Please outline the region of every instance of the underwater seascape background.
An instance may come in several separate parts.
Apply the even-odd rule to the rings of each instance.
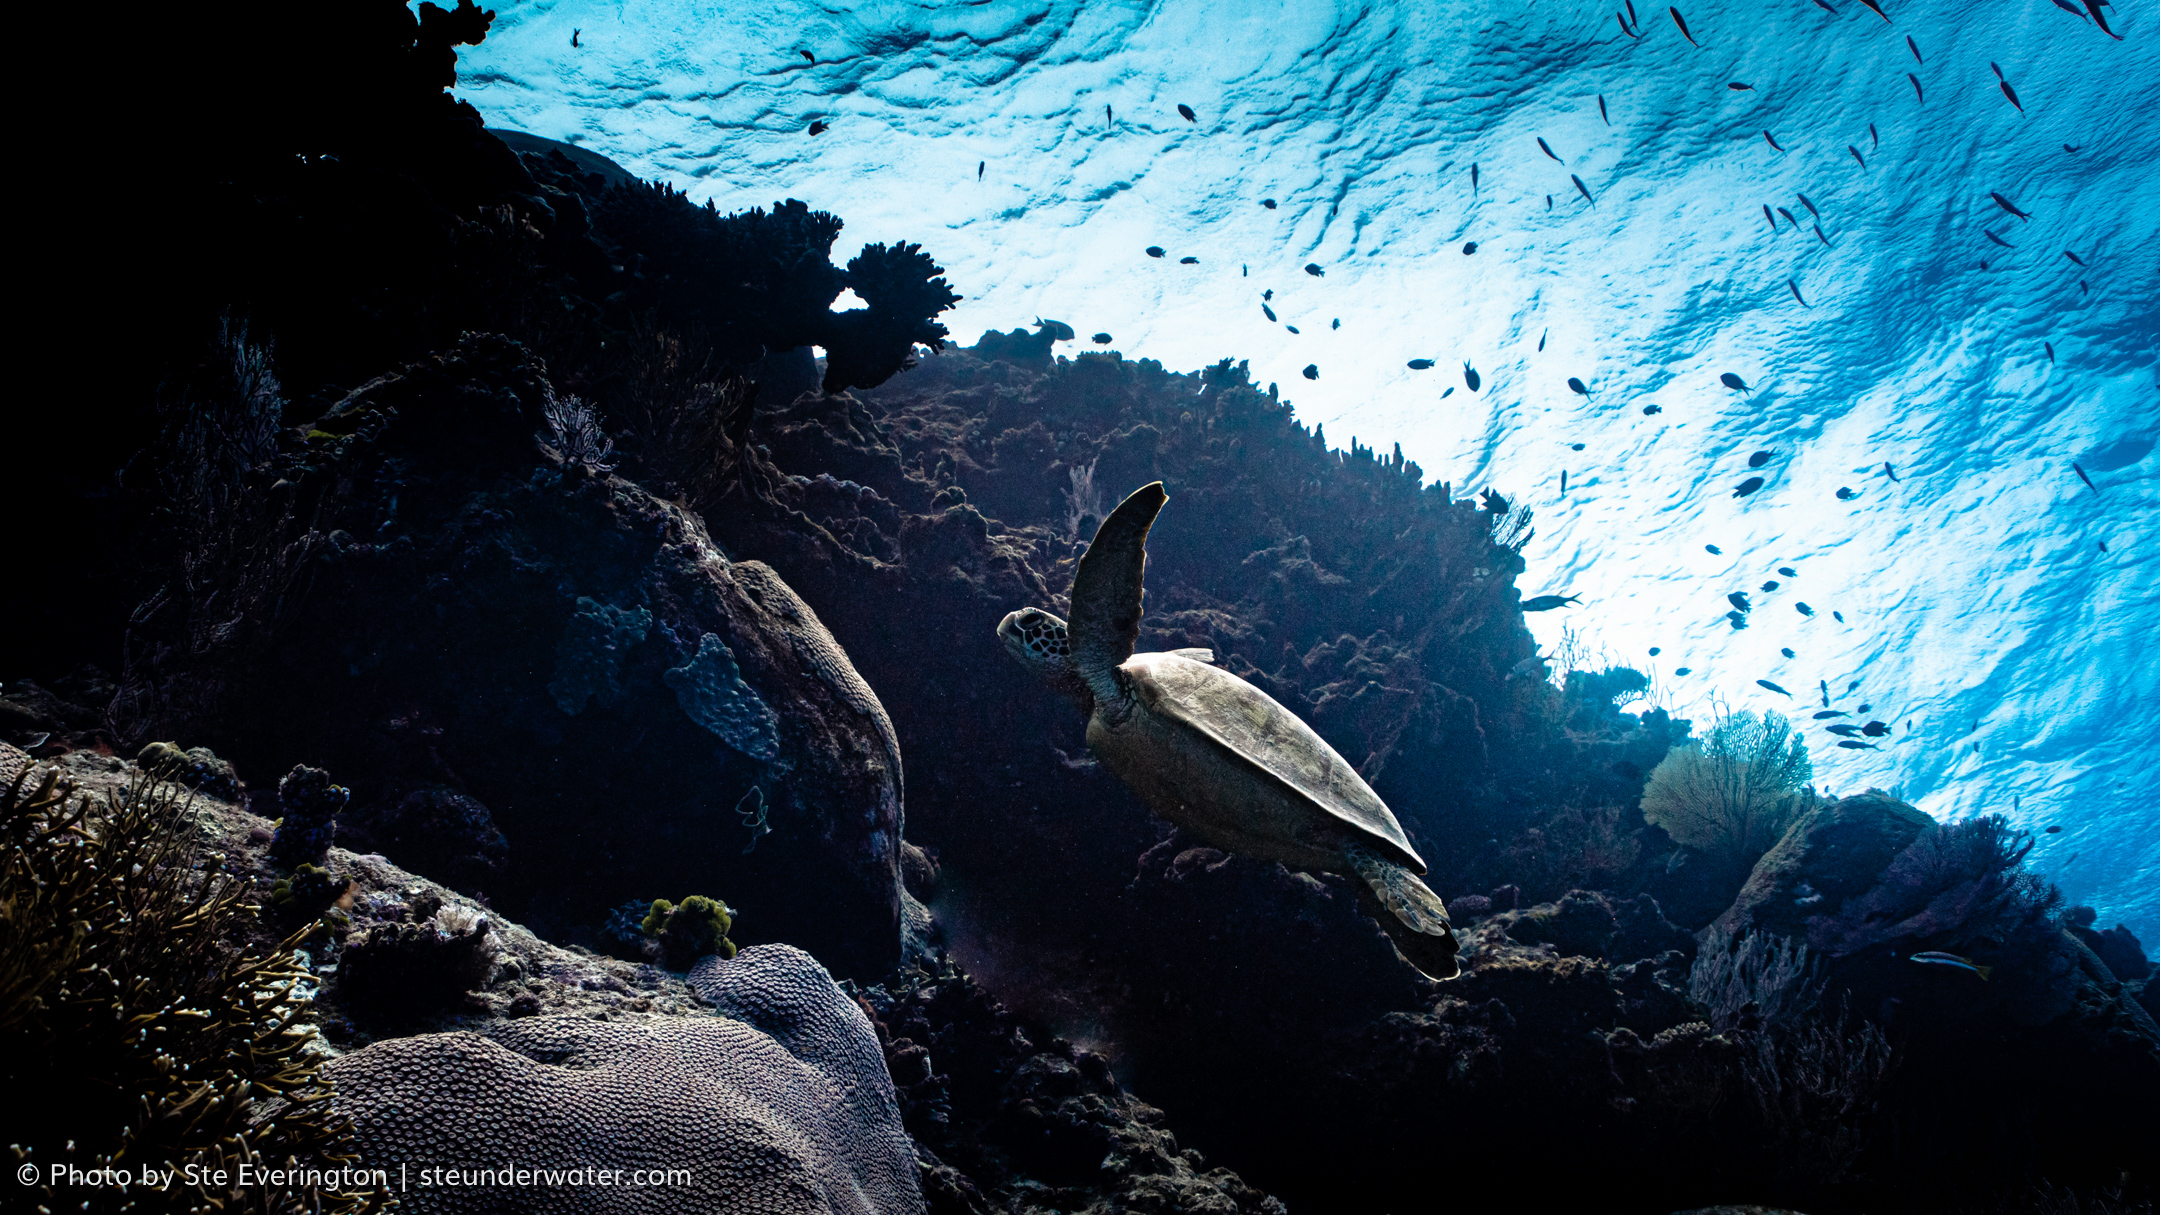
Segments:
[[[1624,35],[1612,4],[991,3],[502,4],[485,43],[461,51],[458,90],[490,123],[576,144],[728,212],[795,196],[847,219],[847,240],[920,240],[965,297],[944,320],[960,338],[1051,317],[1077,332],[1058,352],[1109,347],[1180,371],[1235,357],[1338,444],[1392,445],[1462,495],[1489,485],[1537,512],[1523,593],[1582,595],[1583,604],[1530,618],[1545,654],[1606,655],[1654,675],[1650,700],[1700,722],[1719,704],[1805,717],[1823,701],[1894,725],[1877,753],[1808,731],[1820,789],[1893,788],[1941,820],[2001,812],[2040,838],[2031,861],[2078,901],[2150,940],[2160,935],[2160,765],[2160,667],[2142,653],[2160,623],[2152,557],[2160,289],[2159,52],[2132,10],[2107,10],[2121,42],[2050,2],[1886,4],[1888,23],[1857,1],[1686,5],[1691,44],[1652,0],[1638,6],[1640,40]],[[1756,450],[1774,452],[1752,497],[1733,498]],[[1755,600],[1744,631],[1727,620],[1732,591]]]

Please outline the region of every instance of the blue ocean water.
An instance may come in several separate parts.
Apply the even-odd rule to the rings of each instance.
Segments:
[[[1340,443],[1392,446],[1459,490],[1497,487],[1537,513],[1523,593],[1576,593],[1582,604],[1530,618],[1548,653],[1586,665],[1609,658],[1653,672],[1655,701],[1701,722],[1720,707],[1786,711],[1806,725],[1822,788],[1890,787],[1941,819],[2001,811],[2038,835],[2033,859],[2075,899],[2160,941],[2160,600],[2154,592],[2160,429],[2160,27],[2144,2],[2102,10],[2121,42],[2050,0],[1907,0],[1681,4],[1693,46],[1655,0],[1582,0],[1517,4],[1011,0],[726,4],[497,0],[494,32],[461,55],[459,90],[490,122],[581,145],[729,211],[795,196],[847,219],[837,257],[869,241],[919,240],[966,298],[946,320],[960,340],[1048,317],[1114,339],[1108,348],[1184,370],[1238,357]],[[1808,720],[1830,705],[1894,726],[1877,750],[1843,749]],[[1744,630],[1727,620],[1733,591],[1752,599]]]

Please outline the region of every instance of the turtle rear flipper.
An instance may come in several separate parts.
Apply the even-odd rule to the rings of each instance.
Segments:
[[[1459,975],[1458,946],[1443,901],[1409,869],[1363,846],[1351,844],[1343,852],[1365,884],[1359,898],[1407,961],[1433,980],[1447,980]]]

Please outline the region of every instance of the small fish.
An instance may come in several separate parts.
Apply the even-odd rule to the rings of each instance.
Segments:
[[[1091,336],[1091,340],[1096,344],[1110,344],[1113,340],[1112,335],[1106,332],[1099,332]]]
[[[1308,380],[1316,381],[1319,377],[1319,371],[1316,364],[1308,364],[1300,373]]]
[[[2075,154],[2080,151],[2080,147],[2067,144],[2063,145],[2065,153]]]
[[[1684,38],[1699,49],[1699,45],[1693,37],[1677,7],[1669,7],[1669,12]]]
[[[1866,167],[1866,163],[1864,158],[1855,145],[1848,145],[1848,152],[1860,165],[1864,170]]]
[[[1858,706],[1858,712],[1865,713],[1871,709],[1871,704],[1863,703]]]
[[[1758,468],[1762,467],[1775,457],[1775,453],[1770,450],[1761,450],[1751,454],[1748,460],[1749,468]]]
[[[1564,496],[1566,492],[1567,474],[1567,470],[1563,469],[1560,475],[1560,494]]]
[[[1780,652],[1786,659],[1792,659],[1796,657],[1795,651],[1788,647],[1783,647]]]
[[[1733,390],[1745,392],[1750,390],[1744,379],[1735,373],[1721,373],[1720,380],[1723,385]]]
[[[1777,141],[1769,130],[1765,129],[1762,134],[1772,147],[1782,153],[1786,151]]]
[[[1907,35],[1905,39],[1909,49],[1913,55],[1916,61],[1924,64],[1924,59],[1921,55],[1913,38],[1911,35]]]
[[[2064,255],[2082,268],[2090,268],[2073,252],[2065,250]]]
[[[1557,162],[1564,164],[1564,160],[1556,155],[1542,137],[1538,137],[1536,141],[1546,155]]]
[[[1481,378],[1479,373],[1466,361],[1464,365],[1464,379],[1467,386],[1472,393],[1479,392],[1481,385]]]
[[[1648,652],[1650,656],[1655,657],[1662,651],[1660,647],[1653,646],[1649,648]]]
[[[2049,362],[2052,366],[2055,361],[2055,355],[2051,343],[2043,342],[2044,349]]]
[[[1857,689],[1860,685],[1860,680],[1854,680],[1849,683],[1845,694],[1849,694]]]
[[[1567,384],[1571,390],[1579,395],[1588,396],[1590,391],[1579,377],[1568,377]]]
[[[1188,105],[1180,103],[1177,107],[1178,113],[1189,122],[1196,123],[1197,119],[1195,111]]]
[[[1732,496],[1736,498],[1745,497],[1760,489],[1764,483],[1764,477],[1752,477],[1745,480],[1737,486]]]
[[[1539,352],[1543,351],[1545,347],[1547,337],[1549,333],[1549,329],[1541,330],[1541,337],[1537,348]]]
[[[1795,299],[1804,307],[1810,307],[1802,296],[1795,280],[1789,279],[1788,284],[1790,290]]]
[[[1580,602],[1578,596],[1545,595],[1526,600],[1521,604],[1523,612],[1541,612],[1555,609],[1565,605]]]
[[[1909,960],[1917,963],[1943,965],[1965,970],[1975,974],[1985,982],[1993,967],[1976,964],[1968,958],[1940,951],[1929,951],[1910,955]]]
[[[2013,203],[1998,192],[1991,192],[1990,196],[2001,209],[2022,219],[2028,221],[2033,217],[2029,214],[2021,210]]]
[[[1713,544],[1705,544],[1705,550],[1712,555],[1722,555],[1722,550],[1717,546]]]
[[[1443,392],[1442,397],[1443,400],[1452,395],[1455,390],[1453,386],[1450,386]]]
[[[1674,673],[1677,676],[1686,676],[1692,673],[1691,668],[1687,667],[1678,667]]]
[[[1410,360],[1407,364],[1408,368],[1414,370],[1424,370],[1429,369],[1435,365],[1433,360],[1423,358]]]
[[[1263,292],[1263,300],[1272,300],[1272,289],[1268,289]]]
[[[1797,576],[1796,570],[1788,566],[1782,566],[1777,568],[1777,573],[1786,578],[1793,578]]]
[[[1774,580],[1768,580],[1761,584],[1759,590],[1763,593],[1770,593],[1776,591],[1781,584]]]
[[[2108,25],[2103,10],[2105,0],[2084,0],[2085,5],[2093,20],[2107,35],[2116,40],[2123,40],[2119,35],[2115,35]]]
[[[2089,18],[2083,9],[2067,0],[2051,0],[2057,7],[2090,22]]]
[[[2098,494],[2097,488],[2083,469],[2076,462],[2072,462],[2071,466],[2078,476],[2097,497]]]
[[[1272,323],[1279,319],[1268,304],[1263,303],[1263,313]]]
[[[1827,684],[1826,680],[1819,680],[1819,687],[1825,706],[1829,705],[1829,694],[1827,690]]]
[[[1859,734],[1859,727],[1842,723],[1824,727],[1828,732],[1844,736],[1853,736]],[[1845,715],[1840,712],[1840,716]]]
[[[1876,745],[1851,739],[1846,739],[1837,743],[1837,747],[1848,749],[1857,749],[1880,750]]]
[[[1737,611],[1747,612],[1752,610],[1752,605],[1745,593],[1736,591],[1728,594],[1727,598]]]
[[[1809,605],[1804,602],[1798,602],[1795,605],[1797,611],[1804,616],[1811,617],[1814,615],[1814,611]]]
[[[1779,231],[1777,224],[1776,218],[1769,205],[1765,204],[1762,209],[1767,221],[1772,228],[1774,233]]]
[[[1333,318],[1331,322],[1331,330],[1340,330],[1340,318]]]
[[[1845,623],[1842,613],[1837,611],[1833,611],[1833,617],[1841,624]]]
[[[1830,247],[1829,243],[1819,224],[1813,225],[1813,231],[1820,241],[1825,247]]]
[[[1570,445],[1572,450],[1577,451],[1583,451],[1587,445],[1583,443],[1575,443]]]
[[[1891,734],[1891,727],[1878,720],[1871,720],[1862,727],[1862,733],[1870,737],[1882,737]]]
[[[2016,248],[1991,230],[1983,229],[1983,234],[1992,242],[2001,247],[2013,249]]]
[[[1199,260],[1196,256],[1188,256],[1180,259],[1180,264],[1187,265],[1194,265],[1198,264]]]
[[[1478,189],[1479,177],[1479,166],[1475,163],[1471,166],[1470,175],[1474,193]]]
[[[1808,209],[1813,217],[1819,220],[1820,216],[1820,212],[1812,202],[1803,194],[1796,194],[1798,200],[1802,202],[1804,207]]]
[[[2045,833],[2050,834],[2055,834],[2059,833],[2064,829],[2059,825],[2051,825],[2045,828]]]
[[[1760,686],[1790,698],[1791,694],[1779,685],[1771,681],[1764,679],[1759,679],[1754,681]]]
[[[1641,35],[1630,29],[1628,22],[1623,14],[1616,13],[1616,19],[1623,33],[1634,39],[1639,39]]]
[[[1908,73],[1908,78],[1916,92],[1916,99],[1924,104],[1924,91],[1916,76],[1912,73]]]
[[[804,58],[808,62],[812,64],[816,62],[814,54],[807,50],[798,51]]]
[[[1999,86],[2004,95],[2021,114],[2024,112],[2020,101],[2012,85],[2006,80],[2001,80]]]
[[[979,161],[978,168],[978,181],[982,181],[986,168],[986,161]]]
[[[581,33],[581,28],[573,28],[572,47],[576,48],[580,47],[579,37]]]
[[[807,132],[814,137],[820,135],[829,129],[829,124],[821,120],[814,120],[810,125]]]
[[[1642,412],[1644,416],[1654,416],[1662,413],[1662,407],[1655,404],[1651,404],[1643,407]]]
[[[1891,20],[1875,0],[1861,0],[1861,2],[1883,19],[1886,23],[1890,23]]]
[[[1777,208],[1778,213],[1782,215],[1796,227],[1798,226],[1796,217],[1786,208],[1781,206]]]
[[[1886,461],[1884,466],[1885,472],[1894,483],[1899,483],[1900,479],[1896,474],[1891,463]]]
[[[2089,294],[2089,287],[2083,279],[2079,279],[2078,282],[2081,289],[2081,294]]]
[[[1114,125],[1114,113],[1111,105],[1107,103],[1105,107],[1106,115],[1106,125]]]
[[[1154,258],[1162,258],[1166,255],[1164,248],[1157,246],[1149,246],[1145,251],[1147,256]]]
[[[1549,193],[1545,195],[1545,199],[1547,206],[1547,210],[1550,211],[1553,209],[1553,196]]]
[[[1814,0],[1817,6],[1835,15],[1839,15],[1837,10],[1824,0]]]
[[[1475,254],[1478,248],[1478,243],[1474,241],[1466,242],[1462,249],[1462,253],[1467,256]]]
[[[1874,124],[1870,122],[1869,127],[1871,138],[1871,149],[1879,149],[1880,140]]]
[[[1845,711],[1826,709],[1813,714],[1813,718],[1817,720],[1826,720],[1841,717],[1850,716]],[[1826,683],[1824,695],[1827,696]]]
[[[1611,126],[1609,116],[1605,99],[1601,93],[1597,98],[1601,116],[1607,126]]]
[[[1639,26],[1640,23],[1632,4],[1632,0],[1624,0],[1625,7],[1630,23]]]
[[[1302,332],[1297,327],[1286,323],[1285,327],[1288,332],[1292,334],[1299,334]]]
[[[1595,200],[1583,182],[1579,175],[1571,174],[1571,179],[1583,197],[1595,207]]]
[[[1264,208],[1272,210],[1277,209],[1278,205],[1276,200],[1272,198],[1261,199],[1261,204]]]
[[[1305,272],[1309,275],[1317,277],[1323,277],[1325,272],[1323,268],[1316,263],[1307,263],[1303,268]]]
[[[1753,91],[1753,86],[1745,83],[1737,82],[1728,82],[1728,89],[1732,91]]]
[[[1840,487],[1836,492],[1836,497],[1842,501],[1849,501],[1853,500],[1859,496],[1856,492],[1847,487]]]

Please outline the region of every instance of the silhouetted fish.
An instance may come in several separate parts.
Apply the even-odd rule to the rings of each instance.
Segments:
[[[1776,218],[1769,205],[1765,204],[1762,209],[1769,224],[1775,233],[1779,230],[1777,226]]]
[[[1819,686],[1823,702],[1827,706],[1829,702],[1829,697],[1826,680],[1819,680]]]
[[[1795,280],[1789,279],[1788,282],[1789,289],[1796,300],[1801,303],[1803,307],[1810,307],[1802,296]]]
[[[1643,406],[1642,413],[1646,416],[1654,416],[1662,413],[1662,407],[1655,404],[1651,404]]]
[[[1705,550],[1712,555],[1722,555],[1722,550],[1713,544],[1705,544]]]
[[[799,53],[804,57],[806,61],[812,64],[816,62],[814,54],[807,50],[801,50]]]
[[[1316,381],[1319,377],[1319,371],[1316,364],[1308,364],[1302,371],[1302,375],[1309,380]]]
[[[2051,834],[2061,833],[2062,829],[2061,825],[2051,825],[2046,827],[2044,833]]]
[[[1826,720],[1841,717],[1850,716],[1845,711],[1826,709],[1813,714],[1814,720]],[[1825,682],[1825,695],[1827,695]]]
[[[1443,400],[1452,395],[1453,391],[1455,390],[1453,386],[1449,386],[1442,394],[1442,398]]]
[[[1553,207],[1553,196],[1549,193],[1545,195],[1545,199],[1548,211],[1551,211]]]
[[[1106,114],[1106,125],[1114,124],[1114,113],[1111,105],[1106,104],[1105,108]]]
[[[2022,105],[2012,85],[2006,80],[2001,80],[2000,89],[2006,97],[2018,110],[2022,114]]]
[[[1597,98],[1601,116],[1607,126],[1611,125],[1605,99],[1601,93]]]
[[[2097,497],[2097,488],[2083,469],[2076,462],[2072,462],[2072,467],[2081,481],[2085,483]]]
[[[1595,200],[1579,176],[1571,173],[1571,179],[1585,199],[1595,206]]]
[[[1560,163],[1566,163],[1561,158],[1557,156],[1542,137],[1537,137],[1536,141],[1540,147],[1545,153],[1549,157]]]
[[[1730,389],[1744,392],[1749,391],[1749,387],[1742,377],[1734,373],[1727,372],[1721,374],[1720,379],[1721,383]]]
[[[1690,42],[1691,46],[1700,47],[1690,32],[1684,19],[1676,7],[1669,7],[1669,12],[1683,36]]]
[[[1861,0],[1861,2],[1873,11],[1875,11],[1886,23],[1890,23],[1888,16],[1875,0]]]
[[[1541,337],[1537,348],[1540,353],[1545,347],[1547,337],[1549,333],[1549,329],[1545,330],[1541,330]]]
[[[1539,612],[1556,609],[1565,605],[1580,602],[1578,596],[1546,595],[1523,601],[1521,607],[1524,612]]]
[[[1462,252],[1465,256],[1475,254],[1478,248],[1477,242],[1476,241],[1466,242],[1462,249]]]
[[[1836,492],[1836,497],[1842,501],[1849,501],[1855,499],[1858,495],[1848,487],[1840,487]]]
[[[1760,450],[1751,454],[1748,460],[1749,468],[1760,468],[1767,464],[1776,454],[1770,450]]]
[[[1845,622],[1841,612],[1837,611],[1833,611],[1833,616],[1838,622],[1842,624]]]
[[[1855,740],[1848,739],[1838,742],[1837,747],[1848,749],[1860,749],[1879,750],[1880,748],[1873,744],[1866,743]]]
[[[1870,737],[1883,737],[1891,734],[1891,727],[1885,723],[1878,720],[1871,720],[1862,727],[1862,733]]]
[[[1732,91],[1753,91],[1753,86],[1745,83],[1737,82],[1728,82],[1728,89]]]
[[[1478,372],[1466,361],[1464,365],[1464,379],[1470,391],[1479,392],[1481,384],[1481,378]]]
[[[1473,162],[1470,172],[1474,192],[1478,189],[1479,177],[1479,166]]]
[[[1304,267],[1304,271],[1309,275],[1317,277],[1324,276],[1324,269],[1316,263],[1307,263]]]
[[[1568,386],[1571,390],[1580,395],[1589,396],[1589,389],[1579,377],[1569,377],[1567,381]]]
[[[1991,192],[1990,196],[2001,209],[2022,219],[2028,221],[2032,218],[2030,214],[2021,210],[2013,203],[1998,192]]]
[[[1773,148],[1781,152],[1785,151],[1777,141],[1769,130],[1765,129],[1763,132],[1765,138]]]
[[[1802,202],[1804,207],[1809,210],[1812,216],[1819,220],[1820,216],[1820,212],[1812,202],[1804,193],[1796,194],[1797,199]]]
[[[1680,667],[1675,669],[1674,675],[1679,676],[1686,676],[1691,674],[1691,668],[1687,667]]]
[[[1564,496],[1566,492],[1566,487],[1568,472],[1564,468],[1560,475],[1560,483],[1559,490],[1560,494]]]
[[[1866,167],[1866,163],[1863,156],[1855,145],[1848,145],[1848,152],[1860,165],[1864,170]]]
[[[2090,19],[2083,9],[2069,0],[2052,0],[2056,7],[2086,20],[2090,23]]]
[[[2077,146],[2065,144],[2063,146],[2066,153],[2075,154],[2081,149]]]
[[[1746,479],[1736,488],[1732,496],[1737,498],[1748,496],[1760,488],[1764,483],[1764,478],[1758,476]]]
[[[1055,341],[1070,341],[1075,337],[1075,331],[1068,325],[1058,320],[1045,320],[1038,317],[1035,322],[1041,331],[1051,336]]]
[[[2049,362],[2052,366],[2055,361],[2055,355],[2051,343],[2044,342],[2043,345]]]
[[[1197,123],[1197,118],[1195,111],[1188,105],[1180,103],[1177,107],[1178,112],[1189,122]]]
[[[1777,573],[1786,578],[1793,578],[1797,576],[1796,570],[1789,566],[1782,566],[1777,568]]]
[[[978,181],[982,181],[986,168],[986,161],[979,161],[978,168]]]
[[[1096,344],[1110,344],[1113,340],[1112,335],[1106,332],[1098,332],[1092,336],[1092,341]]]
[[[1638,39],[1642,36],[1630,28],[1628,23],[1624,14],[1616,13],[1616,19],[1623,33],[1634,39]]]
[[[2117,40],[2122,40],[2119,35],[2115,35],[2108,25],[2103,10],[2105,0],[2083,0],[2093,21],[2109,36]]]
[[[1277,321],[1278,317],[1266,303],[1263,303],[1263,314],[1272,322]]]
[[[1830,12],[1834,15],[1838,15],[1838,11],[1825,0],[1814,0],[1818,7]]]
[[[1853,680],[1848,685],[1845,693],[1849,694],[1857,689],[1860,685],[1861,680]]]
[[[581,32],[581,28],[573,28],[572,45],[574,49],[580,47],[580,43],[579,39]]]
[[[1285,323],[1285,329],[1292,334],[1300,334],[1301,332],[1298,327]]]
[[[1764,679],[1759,679],[1754,681],[1760,686],[1791,698],[1791,694],[1785,689],[1779,685],[1771,681]]]
[[[1924,92],[1920,83],[1914,74],[1908,72],[1908,78],[1915,90],[1916,94],[1916,99],[1924,104]]]
[[[1272,198],[1261,199],[1261,204],[1264,208],[1272,210],[1277,209],[1278,205],[1276,200]]]
[[[1983,229],[1983,233],[1990,241],[1999,246],[2006,248],[2016,248],[1991,230]]]
[[[1196,256],[1188,256],[1180,259],[1180,264],[1189,265],[1194,265],[1198,264],[1199,260]]]
[[[1894,467],[1890,462],[1886,462],[1884,466],[1886,474],[1895,483],[1900,481],[1894,471]]]
[[[1733,592],[1728,594],[1728,601],[1734,605],[1735,609],[1744,612],[1753,610],[1747,595],[1743,592]]]
[[[1818,223],[1813,226],[1813,231],[1823,245],[1829,247],[1830,243],[1827,239]]]
[[[1844,736],[1851,736],[1859,734],[1859,727],[1842,723],[1825,727],[1827,732]],[[1839,713],[1838,717],[1846,714]],[[1823,716],[1818,713],[1818,717]]]
[[[2081,267],[2086,267],[2086,264],[2073,252],[2065,250],[2064,255],[2075,263]]]
[[[829,124],[821,120],[814,120],[810,125],[807,132],[814,137],[820,135],[830,128]]]
[[[1785,658],[1790,659],[1797,657],[1795,651],[1789,647],[1783,647],[1780,651]]]
[[[1268,289],[1263,292],[1263,300],[1272,300],[1272,289]]]
[[[1777,208],[1778,213],[1782,215],[1796,227],[1798,226],[1796,217],[1786,208],[1781,206]]]
[[[1410,360],[1407,364],[1408,368],[1414,370],[1422,370],[1429,369],[1435,365],[1433,360],[1423,358]]]
[[[1916,61],[1924,64],[1924,60],[1917,48],[1915,41],[1911,35],[1907,35],[1905,40]]]
[[[1871,148],[1878,149],[1880,141],[1874,123],[1869,123],[1869,129],[1871,136]]]
[[[1812,617],[1815,613],[1810,606],[1804,602],[1797,602],[1795,605],[1797,611],[1804,616]]]
[[[1147,256],[1154,258],[1161,258],[1165,256],[1165,251],[1162,247],[1156,246],[1149,246],[1145,251]]]

